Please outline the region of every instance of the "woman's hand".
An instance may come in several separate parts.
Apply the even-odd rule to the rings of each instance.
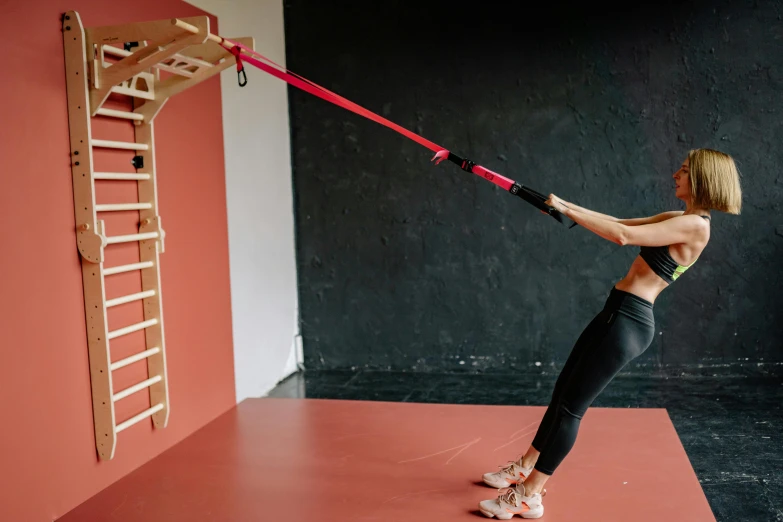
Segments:
[[[565,212],[567,208],[562,200],[553,194],[549,194],[549,199],[547,199],[545,203],[550,206],[562,213],[566,213]]]

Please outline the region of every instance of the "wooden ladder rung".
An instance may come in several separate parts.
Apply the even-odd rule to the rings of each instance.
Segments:
[[[120,297],[106,301],[106,307],[108,308],[127,303],[144,299],[155,295],[155,290],[149,290],[141,292]]]
[[[123,422],[115,426],[115,432],[118,433],[151,416],[164,408],[163,403],[159,403],[154,406]]]
[[[111,364],[110,366],[110,370],[113,371],[124,367],[147,358],[160,352],[160,347],[155,347],[120,360]]]
[[[152,208],[152,203],[127,203],[125,204],[96,204],[95,207],[96,212],[120,211],[137,210],[147,210]]]
[[[158,319],[151,319],[139,323],[122,328],[108,333],[108,339],[110,340],[120,336],[126,335],[134,332],[139,331],[158,324]]]
[[[133,52],[122,49],[109,45],[103,45],[103,50],[106,54],[110,54],[115,56],[124,57],[131,56]]]
[[[158,238],[159,234],[156,232],[152,232],[148,233],[144,233],[127,235],[117,236],[110,236],[106,238],[109,245],[114,244],[124,243],[131,242],[140,241]]]
[[[153,266],[153,261],[148,261],[144,262],[130,264],[107,268],[103,270],[104,275],[111,275],[149,268]]]
[[[126,142],[92,139],[90,144],[94,147],[97,147],[141,151],[145,151],[149,150],[149,144]]]
[[[98,180],[150,180],[150,174],[144,173],[120,173],[98,172],[93,172],[93,179]]]
[[[116,402],[126,397],[143,389],[151,386],[156,383],[161,381],[162,379],[161,375],[157,375],[153,377],[134,385],[129,387],[117,393],[112,396],[112,400]]]
[[[112,117],[131,120],[140,121],[144,121],[144,116],[133,112],[116,110],[103,108],[98,109],[96,114],[101,116]]]

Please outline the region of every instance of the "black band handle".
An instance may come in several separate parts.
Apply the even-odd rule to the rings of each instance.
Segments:
[[[530,188],[517,183],[515,183],[508,191],[518,196],[522,199],[526,201],[552,217],[562,224],[568,226],[569,230],[578,224],[559,211],[545,203],[548,198],[542,194]]]
[[[547,197],[530,188],[515,182],[510,188],[509,192],[518,196],[552,217],[562,224],[568,226],[569,230],[578,224],[554,208],[546,204]],[[472,169],[476,164],[470,160],[461,157],[449,151],[448,160],[458,165],[461,169],[472,173]]]

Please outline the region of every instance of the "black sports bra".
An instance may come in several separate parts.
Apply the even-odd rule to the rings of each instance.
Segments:
[[[671,256],[669,252],[669,245],[655,247],[643,246],[640,249],[640,255],[650,267],[653,271],[669,284],[673,282],[697,261],[696,260],[688,266],[679,265]],[[707,216],[699,216],[709,220],[711,219]]]

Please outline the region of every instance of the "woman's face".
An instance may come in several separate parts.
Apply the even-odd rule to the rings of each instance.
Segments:
[[[691,196],[691,189],[689,171],[689,161],[687,157],[679,169],[673,174],[673,178],[675,181],[675,194],[678,199],[685,201],[689,200]]]

